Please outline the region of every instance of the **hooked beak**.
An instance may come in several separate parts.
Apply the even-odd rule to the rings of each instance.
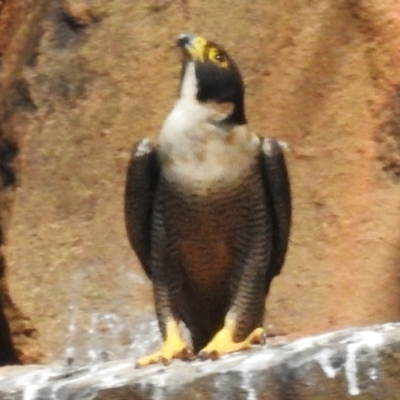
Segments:
[[[191,59],[189,60],[204,62],[204,52],[207,41],[203,38],[199,36],[190,33],[186,33],[180,35],[177,39],[177,45],[181,48],[183,53],[185,57]]]

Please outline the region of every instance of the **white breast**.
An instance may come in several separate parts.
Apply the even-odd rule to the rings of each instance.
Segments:
[[[223,117],[217,114],[213,109],[204,104],[198,102],[196,98],[197,86],[193,62],[187,66],[182,86],[181,96],[174,108],[167,118],[161,131],[159,139],[159,147],[162,166],[162,173],[167,180],[181,185],[185,188],[200,193],[207,192],[208,188],[215,185],[230,186],[255,162],[259,141],[256,135],[250,133],[244,125],[230,128],[214,123]]]

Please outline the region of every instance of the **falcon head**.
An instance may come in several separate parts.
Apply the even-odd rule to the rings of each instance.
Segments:
[[[222,122],[235,125],[242,125],[246,123],[244,108],[244,86],[241,74],[236,64],[226,51],[219,45],[212,41],[208,41],[202,37],[192,34],[187,33],[179,36],[177,40],[179,46],[182,50],[183,57],[182,78],[182,90],[187,75],[194,72],[194,81],[192,78],[192,86],[191,90],[198,101],[202,103],[214,102],[215,103],[229,103],[233,105],[232,111]]]

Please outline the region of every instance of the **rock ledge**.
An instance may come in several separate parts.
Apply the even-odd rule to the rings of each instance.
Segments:
[[[134,360],[125,360],[101,363],[80,367],[44,366],[6,367],[0,371],[0,398],[10,400],[45,400],[73,400],[106,399],[110,400],[141,399],[249,399],[343,399],[355,397],[365,399],[400,399],[400,324],[387,324],[377,326],[349,329],[301,339],[286,344],[254,349],[248,352],[227,356],[216,362],[211,361],[175,362],[170,367],[156,366],[139,369],[134,369]]]

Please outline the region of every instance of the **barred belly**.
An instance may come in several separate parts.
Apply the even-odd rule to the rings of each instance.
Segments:
[[[181,267],[185,284],[188,286],[193,295],[218,296],[217,291],[226,292],[234,263],[237,249],[236,244],[237,236],[253,207],[252,203],[260,197],[255,195],[256,191],[260,192],[261,186],[260,174],[255,169],[241,178],[235,187],[223,187],[223,184],[216,185],[208,190],[207,195],[180,191],[179,185],[168,185],[168,193],[166,197],[166,222],[167,238],[170,242],[170,247],[176,249],[173,253],[176,261]],[[168,212],[174,210],[173,214]]]

